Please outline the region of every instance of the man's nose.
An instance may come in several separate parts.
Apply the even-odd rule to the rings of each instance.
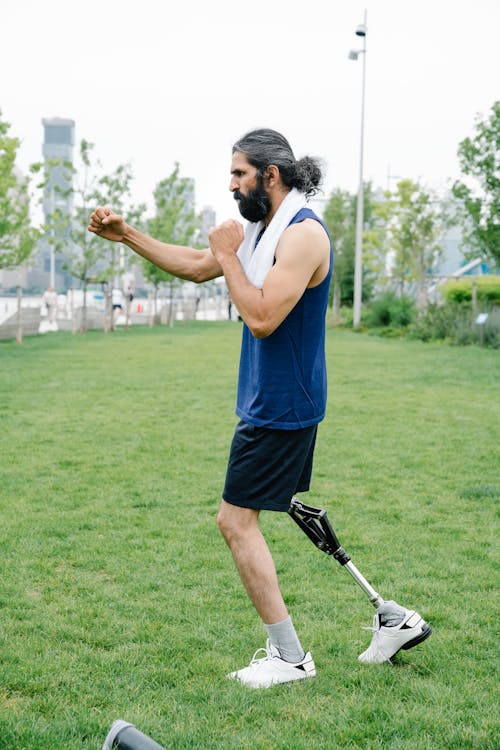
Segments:
[[[237,179],[233,176],[231,179],[229,187],[230,192],[234,192],[239,189],[239,183]]]

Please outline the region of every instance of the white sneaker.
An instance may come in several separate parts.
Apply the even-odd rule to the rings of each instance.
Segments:
[[[399,625],[389,627],[381,625],[379,613],[375,614],[373,622],[373,628],[366,628],[374,631],[372,641],[368,649],[358,656],[358,661],[367,664],[379,664],[389,660],[401,649],[405,650],[409,649],[428,638],[432,634],[432,629],[421,617],[416,611],[406,610],[405,617]]]
[[[310,652],[306,653],[303,660],[297,663],[292,663],[285,661],[281,658],[278,650],[267,640],[266,647],[256,651],[248,667],[239,670],[226,675],[230,679],[234,679],[251,688],[267,688],[274,685],[316,676],[316,669]],[[256,658],[260,652],[265,652],[265,657]]]

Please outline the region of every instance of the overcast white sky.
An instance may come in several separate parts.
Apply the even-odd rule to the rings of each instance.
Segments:
[[[20,169],[41,158],[42,117],[68,117],[76,120],[76,138],[94,142],[96,153],[109,171],[120,163],[131,162],[134,173],[134,198],[151,204],[154,185],[170,173],[176,160],[180,162],[182,175],[195,177],[197,209],[209,203],[217,210],[217,221],[239,214],[228,190],[231,143],[252,127],[268,126],[284,132],[298,157],[308,154],[321,157],[326,163],[325,193],[338,186],[355,192],[358,182],[362,61],[348,61],[348,51],[361,45],[354,33],[366,7],[368,18],[364,178],[386,188],[389,174],[418,179],[432,187],[458,176],[457,143],[472,133],[476,113],[487,114],[500,94],[500,55],[499,51],[500,3],[496,0],[418,0],[342,0],[241,0],[106,0],[3,0],[0,48],[0,108],[12,127],[10,133],[22,139],[19,162]]]

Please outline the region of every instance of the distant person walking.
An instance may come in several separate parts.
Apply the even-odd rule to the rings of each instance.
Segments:
[[[44,293],[42,299],[47,311],[47,316],[48,322],[51,326],[56,322],[57,306],[57,294],[53,287],[49,286],[47,290]]]
[[[118,288],[112,288],[112,307],[113,323],[116,324],[120,317],[124,313],[123,304],[124,300],[122,291]]]

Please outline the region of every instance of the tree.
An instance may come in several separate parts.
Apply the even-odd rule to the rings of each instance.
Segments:
[[[331,194],[323,214],[323,218],[331,234],[334,248],[333,301],[334,312],[338,315],[341,304],[352,305],[354,290],[355,238],[357,196],[337,187]],[[373,251],[375,237],[374,230],[374,220],[371,184],[367,182],[364,186],[364,220],[363,243],[363,300],[370,297],[373,283],[372,278],[375,266],[374,261],[375,255]]]
[[[180,167],[177,161],[172,172],[166,179],[159,182],[154,190],[155,210],[155,216],[148,221],[148,231],[154,238],[166,243],[194,247],[196,232],[199,227],[199,221],[194,210],[194,191],[192,179],[179,176]],[[174,288],[177,282],[176,277],[155,266],[143,258],[142,264],[144,277],[154,286],[154,304],[156,309],[156,301],[159,288],[162,284],[167,284],[169,288],[170,303],[169,308],[169,325],[173,326],[174,318]]]
[[[135,204],[131,202],[130,198],[133,175],[129,164],[120,165],[109,175],[104,175],[99,178],[93,196],[94,205],[111,205],[115,212],[123,216],[127,222],[142,228],[142,217],[146,209],[144,204]],[[106,282],[106,297],[107,317],[110,327],[113,328],[113,319],[111,307],[111,298],[112,292],[111,285],[120,286],[119,275],[123,275],[126,268],[126,259],[135,261],[135,256],[126,245],[106,242],[103,249],[104,266],[101,271],[100,278]]]
[[[8,135],[10,124],[2,120],[0,111],[0,269],[16,268],[28,260],[34,250],[38,236],[37,230],[31,225],[30,210],[29,179],[21,176],[15,169],[15,163],[18,149],[20,144],[19,139]],[[17,341],[21,344],[22,336],[20,310],[21,306],[21,287],[18,291],[18,322]]]
[[[453,187],[453,193],[462,203],[462,214],[461,218],[465,239],[472,249],[467,255],[475,254],[493,260],[496,264],[500,264],[500,100],[493,104],[489,117],[476,117],[475,135],[471,138],[467,137],[459,144],[458,156],[462,172],[466,179],[465,181],[456,181]]]
[[[157,309],[157,303],[160,287],[163,285],[170,285],[170,291],[169,319],[169,323],[172,327],[174,318],[173,309],[173,305],[174,287],[177,279],[169,273],[155,265],[145,259],[142,259],[142,273],[146,281],[150,283],[153,288],[153,292],[152,309],[150,315],[150,325],[154,325]]]
[[[341,303],[352,303],[353,292],[355,233],[355,225],[352,212],[353,206],[353,196],[348,192],[337,188],[331,194],[323,214],[323,218],[328,228],[332,238],[334,250],[333,295],[333,305],[334,313],[338,316]]]
[[[45,165],[47,172],[46,183],[50,182],[50,170],[64,168],[66,175],[64,182],[70,186],[65,189],[56,184],[54,190],[70,199],[71,213],[64,215],[54,212],[45,228],[50,242],[55,243],[55,249],[64,254],[63,266],[81,285],[83,292],[83,302],[81,324],[81,332],[85,333],[87,329],[87,292],[89,283],[95,279],[102,283],[106,289],[105,304],[105,330],[110,330],[112,326],[110,283],[119,270],[118,249],[113,245],[110,249],[110,243],[87,231],[87,227],[90,214],[97,205],[110,204],[116,212],[124,215],[127,221],[139,222],[144,206],[133,206],[128,199],[132,174],[129,165],[119,165],[111,175],[99,175],[101,165],[99,161],[92,159],[93,144],[83,139],[80,143],[78,168],[68,162],[63,164],[57,160]]]
[[[394,193],[387,192],[385,201],[380,202],[377,207],[377,212],[386,224],[387,247],[392,263],[391,276],[397,280],[400,295],[408,292],[410,285],[416,285],[416,301],[418,307],[423,307],[427,298],[427,281],[429,273],[435,265],[442,252],[441,237],[449,222],[443,204],[438,201],[435,195],[416,182],[408,179],[399,182]]]
[[[15,169],[15,163],[18,149],[20,144],[19,139],[8,135],[10,124],[2,120],[0,111],[0,268],[14,268],[20,265],[29,258],[34,249],[38,234],[36,230],[31,226],[30,211],[29,179],[21,176]]]

